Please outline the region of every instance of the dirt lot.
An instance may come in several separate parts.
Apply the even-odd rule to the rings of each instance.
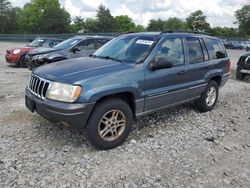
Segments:
[[[185,105],[138,119],[135,124],[135,128],[127,142],[120,147],[109,151],[98,151],[92,148],[86,141],[83,135],[73,130],[58,127],[36,114],[31,113],[24,107],[24,91],[30,71],[9,66],[5,62],[4,57],[5,49],[18,44],[0,42],[0,187],[116,187],[120,188],[151,187],[250,187],[250,81],[242,82],[236,81],[233,76],[220,92],[219,102],[212,112],[200,113],[195,110],[192,105]],[[233,73],[238,57],[245,51],[228,51],[233,63]]]

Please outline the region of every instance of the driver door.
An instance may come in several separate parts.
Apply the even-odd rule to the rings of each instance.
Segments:
[[[149,64],[146,65],[145,70],[145,83],[144,88],[145,106],[144,111],[148,111],[172,105],[178,103],[187,99],[188,98],[187,91],[187,84],[188,80],[187,75],[187,69],[185,57],[185,52],[183,43],[183,39],[179,37],[166,37],[161,40],[156,48],[153,52],[149,63],[155,61],[155,63],[158,59],[163,58],[172,63],[173,67],[169,68],[165,68],[154,70],[149,69]]]

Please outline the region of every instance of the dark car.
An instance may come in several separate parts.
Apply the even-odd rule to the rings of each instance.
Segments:
[[[241,44],[237,41],[229,41],[231,42],[226,42],[224,45],[226,49],[238,49],[242,50],[243,48]]]
[[[102,36],[78,36],[71,38],[57,45],[53,48],[38,48],[33,50],[28,53],[26,58],[28,59],[28,66],[30,70],[41,65],[63,60],[72,58],[83,57],[88,56],[94,52],[103,45],[112,39],[114,39],[112,37]]]
[[[237,63],[236,78],[240,80],[244,80],[246,76],[250,75],[250,53],[245,53],[247,54],[242,55],[239,59]]]
[[[219,93],[219,88],[223,86],[229,78],[230,61],[223,45],[218,38],[202,34],[185,33],[175,32],[152,33],[135,33],[123,35],[116,38],[109,42],[99,49],[90,57],[71,59],[39,67],[32,72],[31,78],[26,91],[26,106],[31,112],[35,111],[44,117],[54,122],[67,126],[74,126],[84,130],[89,141],[98,149],[110,149],[118,146],[124,142],[131,130],[134,118],[188,102],[194,102],[197,108],[202,112],[211,111],[216,105]]]
[[[27,63],[25,59],[26,54],[33,49],[38,47],[42,47],[51,48],[63,41],[63,39],[49,38],[44,38],[39,37],[32,42],[26,46],[22,47],[18,47],[8,50],[6,50],[6,54],[5,56],[6,62],[11,63],[9,64],[17,65],[23,67],[27,67]]]

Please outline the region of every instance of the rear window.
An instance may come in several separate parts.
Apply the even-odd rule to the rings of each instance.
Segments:
[[[208,50],[209,52],[210,58],[211,60],[224,58],[227,57],[227,54],[223,44],[219,41],[221,40],[215,39],[209,39],[208,38],[204,39],[205,42]]]

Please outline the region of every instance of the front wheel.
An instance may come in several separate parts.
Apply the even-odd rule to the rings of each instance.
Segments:
[[[197,109],[201,111],[201,112],[205,112],[210,111],[213,109],[217,102],[218,98],[219,91],[218,87],[218,83],[212,80],[208,84],[200,99],[196,101],[196,105]]]
[[[21,56],[19,60],[19,64],[21,68],[27,68],[27,63],[25,57],[25,55],[24,55],[22,56]]]
[[[133,116],[130,106],[124,101],[116,98],[111,98],[113,99],[106,100],[96,105],[92,113],[85,129],[87,139],[92,143],[92,145],[98,149],[105,150],[114,148],[122,144],[126,139],[132,128]]]

